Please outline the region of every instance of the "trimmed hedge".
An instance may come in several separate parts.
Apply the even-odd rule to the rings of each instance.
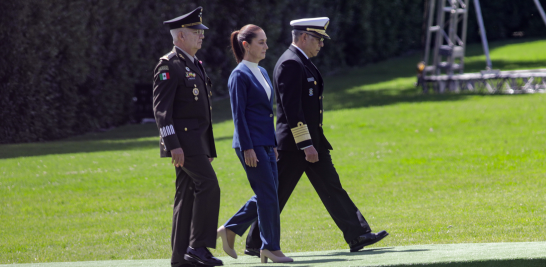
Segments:
[[[424,0],[359,0],[331,1],[323,0],[279,1],[233,0],[182,1],[168,0],[103,1],[95,0],[1,0],[0,5],[0,55],[0,143],[32,142],[57,139],[126,123],[132,119],[134,84],[152,83],[153,69],[159,58],[173,47],[171,37],[162,21],[181,15],[200,5],[204,7],[204,22],[211,30],[207,30],[203,47],[198,54],[213,81],[215,96],[227,95],[226,81],[235,64],[229,48],[229,34],[249,22],[261,26],[268,36],[269,51],[266,58],[261,64],[271,73],[276,60],[291,42],[289,20],[305,17],[328,16],[332,20],[327,30],[333,40],[327,41],[321,55],[313,60],[324,74],[354,66],[359,66],[421,48]],[[545,28],[532,1],[481,1],[489,40],[511,38],[513,32],[523,31],[527,37],[546,35]],[[469,41],[479,41],[474,12],[470,17]]]

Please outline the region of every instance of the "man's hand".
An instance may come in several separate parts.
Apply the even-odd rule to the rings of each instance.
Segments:
[[[306,156],[305,158],[308,162],[312,163],[319,162],[318,153],[314,147],[315,146],[311,146],[304,149],[305,155]]]
[[[250,167],[257,167],[257,162],[259,162],[259,160],[258,160],[254,150],[252,149],[246,149],[248,150],[244,150],[244,157],[246,165]]]
[[[276,147],[274,148],[272,149],[274,149],[275,157],[276,161],[278,161],[278,152]]]
[[[214,159],[215,158],[209,158],[209,162],[212,162]]]
[[[183,148],[178,148],[171,150],[172,162],[172,164],[176,167],[183,167],[184,163],[184,153],[182,149]]]

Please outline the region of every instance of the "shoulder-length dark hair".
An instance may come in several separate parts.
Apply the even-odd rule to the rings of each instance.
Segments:
[[[239,30],[233,31],[231,35],[231,45],[232,51],[237,62],[240,63],[243,59],[245,51],[242,42],[245,41],[250,44],[252,39],[256,37],[258,31],[263,29],[260,27],[252,24],[248,24],[244,26]]]

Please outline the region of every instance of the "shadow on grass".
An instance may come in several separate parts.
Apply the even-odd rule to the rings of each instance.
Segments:
[[[36,143],[14,144],[0,145],[0,159],[23,157],[29,157],[59,154],[82,153],[88,153],[108,151],[125,151],[147,149],[156,149],[152,152],[159,156],[159,137],[155,124],[135,124],[131,125],[125,125],[106,132],[96,132],[57,141]],[[233,136],[225,136],[214,139],[216,141],[231,140]]]
[[[360,255],[375,255],[389,253],[411,252],[418,252],[429,251],[429,249],[418,249],[398,250],[392,251],[390,250],[395,248],[393,247],[388,247],[384,248],[370,249],[363,250],[356,252],[339,252],[329,253],[325,255],[312,255],[294,256],[294,258],[315,257],[320,256],[318,257],[340,256],[344,256],[348,257]],[[301,261],[297,261],[298,263]]]
[[[465,100],[471,97],[479,96],[490,97],[525,97],[530,96],[525,94],[513,95],[493,94],[466,92],[458,93],[445,93],[441,94],[432,92],[433,93],[425,94],[419,91],[421,90],[416,88],[409,89],[387,89],[365,90],[354,92],[342,92],[325,94],[327,99],[323,103],[325,111],[334,110],[339,110],[352,108],[373,107],[407,103],[437,102],[458,101]]]

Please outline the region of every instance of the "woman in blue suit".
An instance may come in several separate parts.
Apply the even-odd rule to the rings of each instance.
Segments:
[[[260,253],[261,260],[264,264],[268,258],[275,262],[293,262],[291,258],[285,256],[280,249],[280,211],[278,201],[277,154],[272,103],[273,105],[273,88],[266,70],[257,64],[265,57],[268,47],[266,43],[267,39],[264,31],[258,26],[250,24],[231,34],[231,40],[232,50],[236,59],[239,64],[231,73],[228,83],[233,118],[235,127],[232,146],[245,170],[252,189],[255,193],[237,213],[218,229],[218,236],[222,238],[224,251],[233,258],[238,258],[233,248],[236,234],[242,236],[251,224],[257,219],[263,244]]]

